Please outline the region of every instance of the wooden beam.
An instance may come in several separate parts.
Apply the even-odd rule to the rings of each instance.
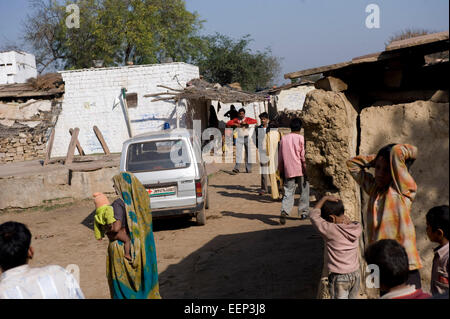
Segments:
[[[93,129],[95,133],[95,134],[99,141],[103,149],[105,154],[107,155],[111,154],[110,153],[109,149],[105,141],[101,132],[96,125],[95,127],[94,125]]]
[[[147,94],[142,97],[152,97],[164,95],[176,95],[179,93],[167,92],[160,92],[162,93]]]
[[[43,165],[48,165],[48,164],[50,160],[51,153],[54,141],[55,131],[55,127],[53,127],[50,137],[49,144],[48,142],[46,156]]]
[[[173,91],[182,92],[185,90],[183,89],[174,89],[167,86],[161,85],[157,85],[157,87],[165,88]]]
[[[435,33],[406,39],[402,40],[395,41],[391,43],[386,47],[386,51],[388,51],[411,47],[430,43],[441,41],[449,40],[449,31],[442,31],[444,32]]]
[[[85,153],[78,140],[78,138],[76,142],[76,147],[78,151],[79,155],[84,156],[85,154]],[[69,132],[71,135],[72,137],[73,131],[72,127],[70,130],[69,128]]]
[[[291,79],[300,77],[304,76],[317,74],[345,67],[353,63],[350,61],[346,61],[348,62],[345,62],[314,68],[309,69],[285,74],[284,77],[286,79]]]
[[[69,146],[66,157],[65,164],[66,165],[71,164],[73,160],[74,154],[75,149],[77,140],[78,140],[79,128],[75,128],[71,137],[71,142],[70,140]]]

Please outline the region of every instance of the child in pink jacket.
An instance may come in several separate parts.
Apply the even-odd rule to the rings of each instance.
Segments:
[[[361,224],[357,222],[352,222],[344,214],[344,207],[342,201],[334,196],[324,196],[315,206],[309,216],[313,226],[325,240],[327,255],[327,266],[329,273],[328,280],[331,299],[356,299],[358,295],[360,282],[359,258],[358,253],[359,240],[362,230]]]

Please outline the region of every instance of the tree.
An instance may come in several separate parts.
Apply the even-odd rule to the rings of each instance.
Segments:
[[[206,45],[206,49],[201,57],[196,61],[200,68],[200,72],[207,81],[221,84],[222,85],[239,82],[244,90],[249,91],[253,91],[271,86],[275,78],[280,73],[280,59],[273,56],[271,50],[268,48],[263,52],[258,51],[253,53],[248,46],[252,40],[249,34],[238,40],[234,40],[224,35],[216,33],[215,35],[205,37]]]
[[[203,39],[196,33],[201,29],[203,21],[200,20],[198,14],[187,11],[183,0],[79,0],[75,3],[79,8],[80,18],[79,28],[71,28],[66,25],[66,19],[70,13],[66,12],[66,6],[74,2],[66,0],[63,5],[54,0],[32,0],[33,13],[26,19],[23,37],[34,49],[40,73],[51,64],[56,68],[71,69],[92,67],[94,60],[103,60],[104,66],[116,66],[123,65],[130,61],[136,64],[141,64],[163,62],[169,58],[175,61],[182,61],[189,62],[201,56],[199,52],[203,46]]]

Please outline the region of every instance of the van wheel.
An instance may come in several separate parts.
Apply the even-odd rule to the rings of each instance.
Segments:
[[[201,211],[196,214],[196,219],[197,225],[202,226],[206,224],[206,203],[201,210]]]

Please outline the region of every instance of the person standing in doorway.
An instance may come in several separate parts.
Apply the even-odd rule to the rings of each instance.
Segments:
[[[303,124],[299,118],[293,118],[290,123],[291,132],[281,138],[278,156],[278,169],[284,180],[284,195],[282,201],[280,224],[284,225],[286,222],[286,217],[289,216],[294,204],[294,195],[298,184],[301,196],[298,209],[298,213],[301,219],[306,219],[309,214],[309,194],[307,191],[307,182],[305,156],[305,143],[304,138],[300,133]]]

